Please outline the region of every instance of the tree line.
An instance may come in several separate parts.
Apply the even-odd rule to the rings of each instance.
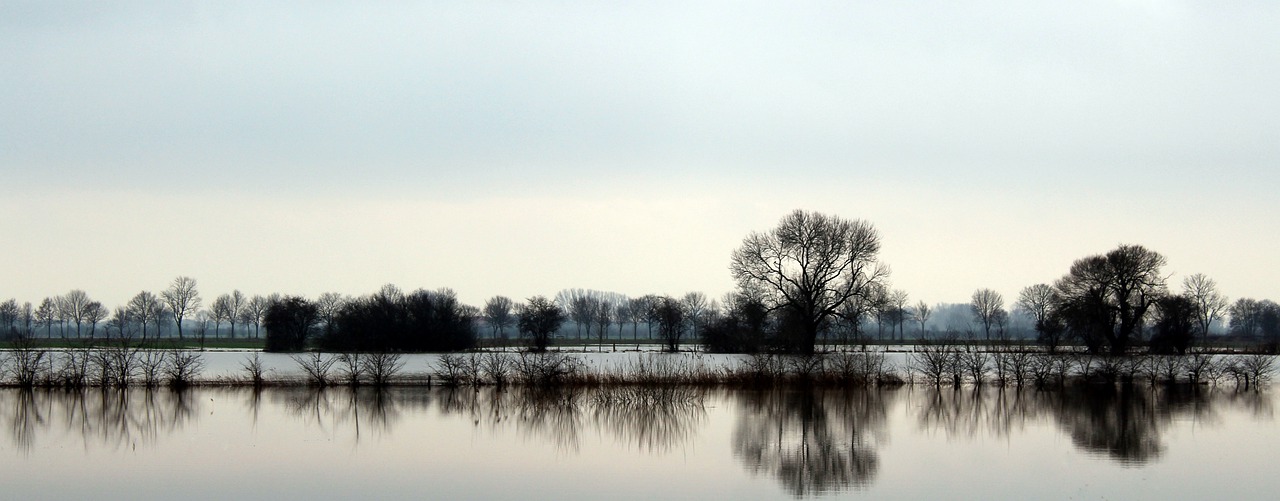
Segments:
[[[729,269],[739,288],[715,300],[698,291],[676,296],[651,294],[633,298],[616,292],[570,289],[518,302],[506,296],[493,296],[480,308],[460,303],[451,289],[403,291],[391,285],[362,298],[327,292],[313,299],[277,294],[248,296],[237,290],[216,296],[207,306],[194,278],[179,276],[160,292],[141,291],[125,305],[109,309],[80,289],[33,303],[0,302],[0,334],[8,337],[153,339],[163,337],[261,338],[265,330],[268,350],[298,350],[310,346],[334,350],[450,351],[474,347],[485,336],[502,343],[515,337],[536,350],[545,350],[560,335],[594,343],[656,341],[672,352],[693,341],[709,351],[813,353],[826,345],[908,341],[908,331],[915,330],[914,339],[959,335],[951,324],[940,335],[927,329],[932,318],[956,311],[958,306],[912,301],[906,291],[891,287],[889,266],[879,260],[880,236],[871,223],[798,210],[784,217],[775,229],[749,234],[731,256]],[[1222,338],[1275,350],[1280,344],[1280,306],[1273,301],[1242,298],[1230,303],[1213,280],[1199,273],[1185,278],[1180,291],[1171,290],[1162,271],[1166,258],[1139,245],[1122,245],[1114,250],[1076,260],[1059,280],[1025,287],[1011,304],[997,291],[979,287],[963,307],[969,317],[964,334],[973,342],[1009,342],[1014,318],[1024,318],[1033,326],[1034,340],[1051,352],[1068,343],[1095,353],[1121,354],[1142,346],[1159,353],[1182,353],[1194,345]],[[1215,336],[1214,327],[1229,320],[1227,336]]]

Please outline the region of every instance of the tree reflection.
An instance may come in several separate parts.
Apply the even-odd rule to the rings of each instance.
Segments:
[[[984,433],[1003,438],[1029,423],[1044,418],[1050,419],[1071,438],[1073,445],[1086,452],[1107,457],[1124,465],[1141,465],[1160,458],[1166,448],[1161,434],[1176,420],[1190,420],[1197,423],[1212,424],[1221,421],[1220,410],[1223,404],[1232,404],[1264,414],[1272,409],[1269,394],[1260,392],[1238,392],[1190,386],[1149,387],[1134,385],[1073,386],[1059,391],[1048,391],[987,388],[957,390],[953,389],[925,389],[917,397],[921,405],[917,418],[922,429],[941,432],[950,437],[973,437]]]
[[[879,467],[877,444],[885,439],[887,407],[896,392],[882,389],[852,390],[776,389],[742,393],[739,419],[732,438],[735,456],[742,460],[753,474],[767,473],[777,478],[789,493],[798,496],[865,487],[874,479]]]
[[[196,403],[185,391],[161,389],[124,389],[104,388],[81,391],[35,390],[29,389],[0,392],[0,408],[12,409],[7,414],[10,435],[16,448],[27,454],[33,449],[41,435],[60,431],[79,436],[85,448],[104,447],[115,449],[153,444],[159,439],[180,429],[196,415]]]

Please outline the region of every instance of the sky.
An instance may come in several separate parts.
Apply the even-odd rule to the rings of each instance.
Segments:
[[[581,287],[633,295],[702,292],[713,298],[733,290],[728,258],[750,232],[768,230],[795,208],[870,221],[879,231],[893,286],[927,303],[966,302],[976,288],[993,288],[1011,301],[1022,287],[1061,278],[1075,259],[1136,243],[1164,254],[1173,289],[1190,273],[1205,273],[1230,297],[1279,298],[1275,261],[1280,245],[1280,4],[1273,2],[1088,1],[1074,2],[328,2],[0,1],[0,269],[0,297],[34,302],[78,288],[107,305],[121,305],[141,290],[160,291],[179,274],[196,278],[207,303],[220,293],[366,294],[389,282],[406,289],[449,287],[474,306],[497,294],[519,299]]]

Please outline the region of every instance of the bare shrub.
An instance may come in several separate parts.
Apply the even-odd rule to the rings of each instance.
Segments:
[[[163,369],[163,373],[170,386],[178,388],[184,387],[195,381],[199,374],[205,368],[205,363],[201,354],[197,352],[177,349],[172,349],[166,359],[166,363]]]
[[[46,350],[36,348],[34,344],[29,338],[21,337],[12,343],[12,348],[8,353],[7,362],[3,365],[15,384],[22,387],[34,387],[41,378],[42,369],[46,364],[48,354]]]
[[[436,375],[444,386],[457,386],[467,383],[467,362],[462,356],[450,353],[441,354],[437,362],[438,369],[436,371]]]
[[[240,363],[243,370],[244,370],[249,380],[255,387],[262,386],[264,382],[264,367],[261,361],[259,354],[255,352],[252,357],[248,357]]]
[[[785,371],[792,377],[802,382],[808,382],[824,372],[826,357],[822,354],[809,354],[807,355],[798,355],[790,356],[785,358]]]
[[[1243,354],[1232,356],[1226,365],[1225,372],[1234,378],[1238,387],[1243,383],[1243,389],[1255,388],[1263,386],[1270,381],[1273,371],[1274,356],[1265,354]]]
[[[533,386],[552,386],[565,384],[573,382],[581,377],[584,367],[579,359],[557,352],[531,353],[522,352],[516,362],[515,370],[521,383]]]
[[[88,385],[88,377],[90,350],[86,349],[67,350],[59,359],[57,367],[53,376],[54,384],[69,388],[80,388]]]
[[[365,370],[371,383],[376,386],[385,386],[404,366],[401,355],[397,353],[373,353],[365,355]]]
[[[1212,354],[1201,350],[1193,350],[1185,357],[1184,368],[1190,384],[1200,384],[1204,383],[1215,384],[1222,375],[1223,367],[1222,363]]]
[[[956,365],[955,360],[956,356],[950,338],[937,341],[922,341],[917,350],[910,355],[910,370],[923,378],[925,382],[936,387],[940,386],[952,375]]]
[[[990,370],[991,353],[980,350],[972,350],[962,353],[958,352],[958,361],[963,371],[974,385],[980,385],[984,384],[986,377]]]
[[[292,355],[291,358],[302,368],[309,383],[320,386],[329,386],[332,382],[330,376],[332,368],[336,361],[335,357],[327,356],[319,352],[311,352],[306,356]]]
[[[337,361],[339,376],[344,382],[352,386],[360,385],[361,379],[366,371],[364,356],[358,353],[343,353],[337,356]]]
[[[167,358],[164,352],[156,350],[146,350],[141,352],[138,358],[138,373],[144,386],[149,387],[153,387],[159,384],[161,374]]]

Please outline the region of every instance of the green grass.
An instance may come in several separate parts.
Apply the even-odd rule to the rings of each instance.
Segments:
[[[79,348],[108,345],[118,343],[118,339],[87,339],[37,338],[29,340],[35,348],[51,348],[56,349]],[[242,338],[230,339],[213,339],[205,338],[202,348],[211,349],[233,349],[260,350],[265,346],[265,339]],[[135,342],[130,344],[141,344],[144,348],[163,349],[179,348],[186,349],[200,349],[202,345],[199,339],[189,337],[185,339],[171,338],[149,339],[142,343]],[[14,348],[13,341],[0,341],[0,349]]]

